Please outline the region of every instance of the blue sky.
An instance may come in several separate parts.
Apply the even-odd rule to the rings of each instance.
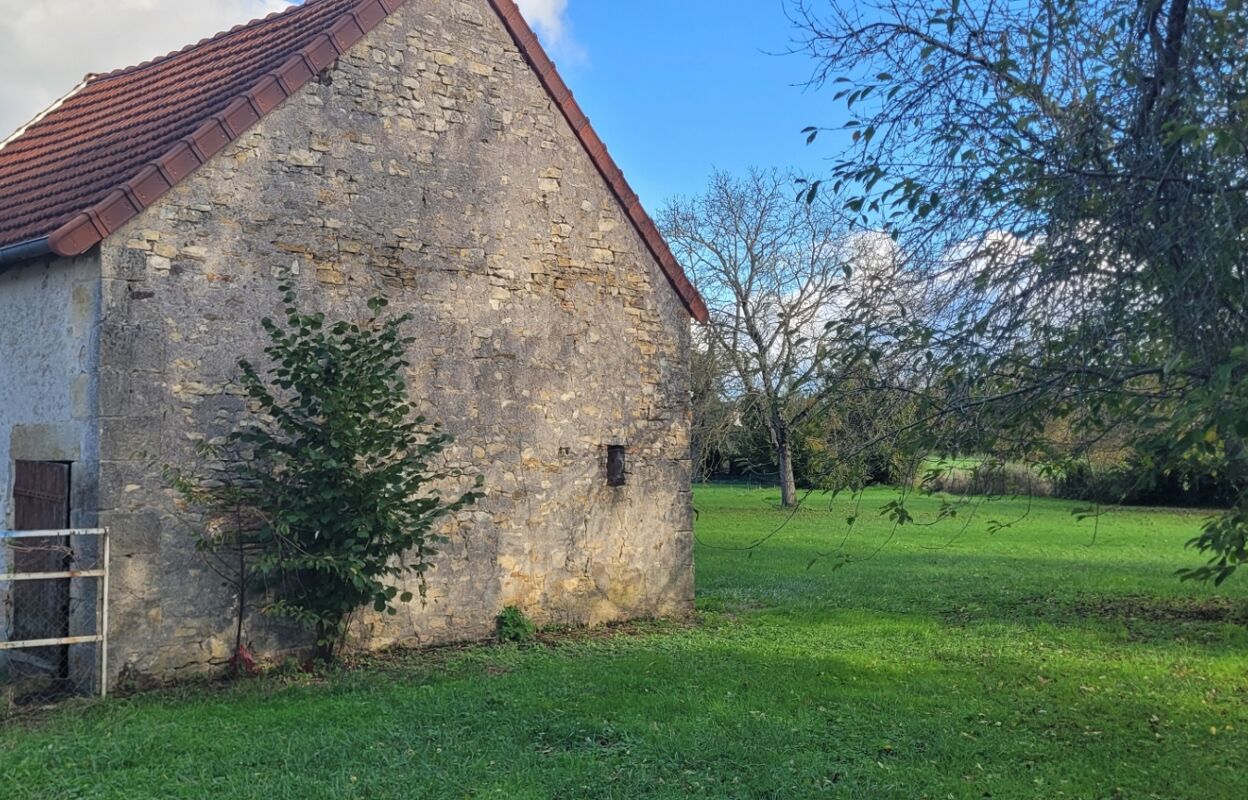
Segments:
[[[824,171],[837,143],[832,135],[808,148],[800,132],[805,126],[834,124],[840,115],[828,92],[813,92],[801,86],[809,76],[812,62],[802,55],[769,55],[787,50],[793,32],[778,0],[567,0],[562,29],[552,33],[539,27],[566,81],[649,210],[655,211],[672,195],[697,193],[715,167],[736,173],[752,166],[794,168],[807,173]]]

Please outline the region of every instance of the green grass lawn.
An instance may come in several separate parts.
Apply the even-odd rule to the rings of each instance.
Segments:
[[[877,512],[885,491],[867,496],[852,534],[846,537],[847,504],[816,497],[776,536],[752,554],[711,548],[747,545],[782,522],[777,493],[720,487],[697,491],[700,622],[694,625],[650,624],[620,636],[597,635],[540,646],[487,647],[398,657],[372,667],[309,680],[269,678],[223,688],[185,689],[61,710],[47,719],[0,729],[0,798],[569,798],[1248,798],[1248,574],[1219,589],[1178,583],[1172,570],[1196,559],[1182,547],[1200,523],[1198,513],[1121,511],[1094,523],[1074,521],[1069,504],[1038,500],[1023,523],[990,535],[989,521],[1021,516],[1025,502],[1000,502],[981,508],[974,519],[892,532]],[[930,516],[936,505],[927,499],[913,506]],[[856,559],[838,569],[838,551]]]

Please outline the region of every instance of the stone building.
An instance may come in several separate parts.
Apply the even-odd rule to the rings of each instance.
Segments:
[[[452,542],[437,559],[428,604],[412,603],[393,619],[360,618],[355,633],[370,645],[427,643],[487,636],[500,608],[517,604],[541,621],[585,623],[686,611],[693,595],[689,444],[689,324],[707,311],[511,0],[312,0],[136,67],[93,76],[0,147],[0,529],[13,525],[15,475],[28,461],[69,464],[68,520],[112,530],[110,672],[165,677],[224,664],[232,646],[232,595],[196,552],[194,526],[162,477],[162,466],[190,463],[198,439],[221,436],[245,409],[234,384],[240,356],[263,363],[260,319],[279,310],[278,282],[293,274],[305,303],[349,319],[380,289],[416,317],[410,386],[426,411],[457,437],[451,458],[484,474],[488,496],[450,531]],[[626,485],[607,485],[607,451],[623,447]],[[261,650],[282,647],[283,633],[254,630]]]

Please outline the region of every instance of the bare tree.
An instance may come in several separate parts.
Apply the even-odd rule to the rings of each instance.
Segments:
[[[738,413],[756,413],[767,431],[778,470],[784,506],[798,502],[793,467],[793,432],[798,425],[827,406],[849,364],[839,362],[835,326],[828,325],[845,305],[855,243],[844,217],[832,201],[800,199],[794,181],[778,173],[753,170],[742,180],[717,172],[703,196],[672,201],[660,216],[662,230],[708,301],[712,316],[707,330],[708,348],[724,359],[729,370],[725,391],[738,401]]]
[[[735,435],[740,427],[737,405],[728,390],[728,385],[733,379],[730,359],[716,338],[704,328],[698,328],[694,333],[694,344],[691,355],[692,423],[691,446],[695,480],[706,480],[732,456],[736,448]]]

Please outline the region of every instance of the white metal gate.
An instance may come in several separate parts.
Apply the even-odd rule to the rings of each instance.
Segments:
[[[42,705],[74,694],[107,694],[107,663],[109,559],[110,542],[107,528],[0,532],[0,716],[22,705]],[[60,569],[45,571],[16,571],[20,562],[56,564]],[[66,598],[62,608],[41,600],[49,593]]]

